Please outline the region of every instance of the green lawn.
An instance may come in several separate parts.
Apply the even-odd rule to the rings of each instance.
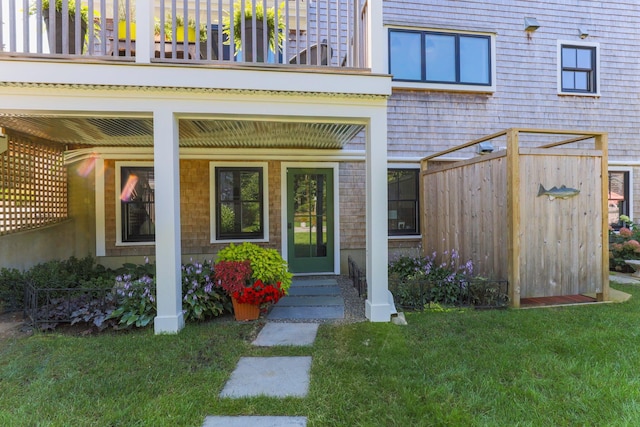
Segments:
[[[313,348],[257,349],[249,345],[260,325],[223,322],[189,325],[178,336],[154,336],[151,330],[81,337],[39,333],[31,337],[0,341],[0,426],[91,426],[200,426],[206,415],[307,415],[310,426],[526,425],[539,426],[562,425],[640,425],[640,288],[615,284],[615,288],[636,295],[627,303],[565,308],[526,310],[427,312],[407,314],[408,326],[366,323],[338,326],[322,325]],[[307,399],[257,398],[221,401],[217,396],[241,355],[306,355],[313,355],[311,389]]]

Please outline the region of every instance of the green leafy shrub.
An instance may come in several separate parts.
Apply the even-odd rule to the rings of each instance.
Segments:
[[[7,311],[16,311],[24,306],[24,288],[25,278],[23,273],[16,269],[2,268],[0,271],[0,313]]]
[[[437,254],[433,253],[430,257],[414,257],[404,256],[390,263],[388,268],[389,274],[389,287],[397,303],[405,308],[420,309],[432,302],[451,305],[459,304],[463,301],[468,300],[467,285],[467,278],[471,275],[473,268],[471,260],[459,266],[459,256],[456,250],[445,252],[442,257],[448,261],[436,262]]]
[[[271,249],[263,248],[253,243],[245,242],[239,245],[236,245],[232,243],[218,252],[216,262],[223,261],[242,261],[249,260],[252,271],[252,279],[255,281],[260,280],[266,284],[273,284],[280,283],[281,288],[286,294],[290,286],[293,275],[288,270],[288,264],[275,249]]]

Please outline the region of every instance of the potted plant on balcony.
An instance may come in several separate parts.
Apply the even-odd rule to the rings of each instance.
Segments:
[[[253,6],[251,0],[246,0],[243,12],[240,1],[234,4],[233,23],[233,35],[236,56],[241,50],[245,62],[265,62],[268,53],[264,51],[264,32],[265,12],[261,2],[256,1],[255,8],[255,29],[253,25]],[[276,47],[281,48],[284,38],[284,24],[282,18],[282,13],[278,13],[278,23],[276,29],[275,14],[275,10],[273,7],[266,10],[267,37],[267,45],[270,50],[275,53]],[[230,41],[231,35],[231,20],[229,16],[223,17],[223,32]],[[256,36],[256,59],[253,58],[253,35],[254,31]],[[245,28],[245,35],[244,48],[243,50],[242,29],[243,25]]]
[[[42,0],[41,2],[43,19],[49,36],[52,30],[55,31],[55,45],[50,47],[53,52],[58,53],[63,53],[63,24],[62,9],[63,1],[66,1],[68,9],[68,54],[76,54],[76,47],[75,43],[76,37],[76,5],[75,0],[55,0],[55,28],[50,27],[49,16],[50,4],[50,0]],[[82,42],[80,49],[82,54],[84,51],[87,40],[88,16],[88,7],[83,4],[80,9],[80,16],[81,20],[80,29],[81,33],[80,38]],[[31,7],[31,14],[37,13],[37,2]]]
[[[119,4],[119,7],[118,38],[122,40],[126,38],[127,32],[128,28],[131,41],[135,41],[136,37],[135,5],[133,2],[127,9],[127,7],[124,1]],[[129,13],[129,18],[127,22],[127,10]]]

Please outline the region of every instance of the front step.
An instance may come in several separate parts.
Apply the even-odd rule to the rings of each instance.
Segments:
[[[315,319],[344,319],[344,300],[341,295],[340,290],[335,279],[327,278],[329,279],[294,279],[287,296],[281,299],[272,309],[267,318],[271,320],[275,320],[290,319],[294,320]]]

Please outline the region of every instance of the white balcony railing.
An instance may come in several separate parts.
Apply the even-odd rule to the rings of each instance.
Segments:
[[[306,66],[347,67],[366,68],[365,48],[367,4],[365,0],[136,0],[110,0],[1,0],[0,17],[0,54],[21,57],[44,56],[65,59],[80,57],[97,57],[107,60],[150,62],[238,63],[281,64],[297,67]],[[141,49],[142,42],[151,48]],[[57,7],[49,7],[49,1]],[[135,25],[143,21],[146,25]]]

